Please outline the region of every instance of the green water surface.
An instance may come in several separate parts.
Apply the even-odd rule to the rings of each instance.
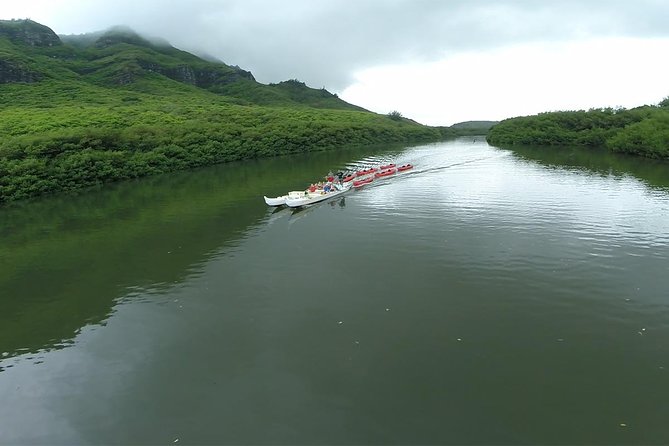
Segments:
[[[572,148],[497,149],[478,137],[416,147],[377,147],[237,163],[124,183],[71,195],[13,204],[0,209],[0,444],[521,444],[669,444],[669,164]],[[414,169],[389,180],[376,182],[339,199],[300,210],[268,209],[261,198],[304,187],[331,170],[362,167],[389,162],[414,164]]]

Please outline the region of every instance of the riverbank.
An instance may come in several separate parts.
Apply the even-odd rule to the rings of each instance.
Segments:
[[[173,47],[165,42],[152,42],[127,29],[113,29],[101,34],[59,37],[50,28],[29,20],[0,21],[0,51],[3,55],[4,68],[0,72],[0,203],[162,173],[239,160],[335,149],[355,145],[433,141],[440,139],[444,132],[401,117],[393,119],[345,102],[324,88],[314,89],[295,79],[268,85],[257,82],[251,72],[217,61],[209,61]]]
[[[504,120],[490,130],[486,140],[491,144],[497,146],[528,145],[577,145],[587,147],[605,147],[613,152],[624,153],[659,159],[669,159],[669,97],[655,106],[645,106],[632,109],[592,109],[588,111],[565,111],[545,113],[532,116],[520,117]]]
[[[411,123],[394,121],[384,116],[355,111],[254,107],[214,104],[204,105],[198,100],[184,101],[175,107],[170,99],[152,97],[141,105],[61,106],[55,108],[27,107],[11,107],[0,110],[0,202],[56,193],[143,176],[239,160],[335,149],[350,146],[382,143],[435,141],[442,137],[437,129]]]

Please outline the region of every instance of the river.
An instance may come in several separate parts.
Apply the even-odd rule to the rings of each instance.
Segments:
[[[0,444],[669,444],[669,169],[666,163],[577,149],[532,148],[512,151],[491,147],[481,139],[465,138],[423,146],[362,148],[228,164],[127,182],[69,195],[11,204],[0,209]],[[261,198],[304,187],[330,170],[362,167],[387,162],[415,164],[414,170],[303,210],[268,209]]]

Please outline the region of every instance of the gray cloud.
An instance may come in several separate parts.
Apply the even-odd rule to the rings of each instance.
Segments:
[[[355,71],[372,65],[432,60],[462,51],[485,49],[525,42],[568,40],[605,36],[659,37],[669,35],[669,3],[662,0],[564,0],[553,2],[526,0],[352,0],[189,0],[179,1],[147,0],[81,1],[75,9],[70,8],[52,23],[45,23],[60,33],[95,31],[112,25],[125,24],[142,33],[167,39],[174,45],[187,50],[204,52],[251,71],[262,82],[276,82],[295,77],[314,87],[339,91],[349,84]]]

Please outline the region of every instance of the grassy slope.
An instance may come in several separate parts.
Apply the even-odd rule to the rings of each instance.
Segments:
[[[0,202],[174,170],[240,159],[336,148],[346,145],[384,142],[434,140],[441,136],[438,130],[406,121],[395,121],[348,104],[326,91],[311,89],[295,80],[269,86],[257,83],[248,72],[220,63],[209,62],[166,45],[150,43],[133,34],[117,33],[86,42],[45,47],[29,46],[0,35],[0,58],[13,61],[14,67],[39,75],[40,81],[31,83],[12,82],[0,84]]]

